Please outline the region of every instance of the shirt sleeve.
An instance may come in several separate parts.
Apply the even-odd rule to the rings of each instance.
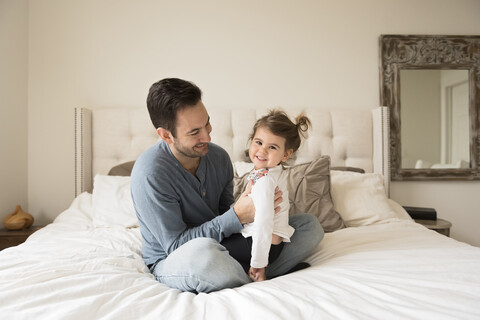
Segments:
[[[271,246],[273,230],[274,206],[274,192],[276,185],[276,181],[270,176],[265,176],[257,180],[256,184],[253,186],[251,196],[254,202],[255,208],[255,216],[253,225],[252,240],[252,256],[250,266],[257,268],[261,268],[267,266],[270,247]]]

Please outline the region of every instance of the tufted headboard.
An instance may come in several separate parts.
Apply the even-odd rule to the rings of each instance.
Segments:
[[[388,108],[381,107],[370,110],[358,109],[330,109],[316,108],[294,109],[283,108],[292,118],[303,110],[313,123],[308,137],[297,152],[295,163],[301,163],[313,160],[322,155],[330,155],[332,166],[346,166],[363,168],[366,172],[380,173],[384,175],[386,191],[389,195],[389,150],[388,141],[389,125]],[[97,109],[75,108],[75,195],[85,191],[91,192],[95,174],[107,174],[112,167],[121,163],[134,160],[145,150],[159,140],[146,108],[103,108]],[[251,109],[207,108],[210,116],[213,130],[211,134],[213,142],[225,148],[233,161],[244,160],[244,152],[247,148],[248,137],[255,120],[266,113],[268,109]]]

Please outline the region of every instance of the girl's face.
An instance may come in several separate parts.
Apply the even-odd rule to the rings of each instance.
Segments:
[[[255,169],[270,168],[274,167],[287,160],[293,152],[293,150],[285,150],[285,138],[277,136],[267,129],[262,127],[258,127],[249,147],[249,156],[251,160],[255,165]]]

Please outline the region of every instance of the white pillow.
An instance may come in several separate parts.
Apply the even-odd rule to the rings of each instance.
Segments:
[[[396,213],[397,217],[398,218],[402,220],[413,220],[405,209],[398,203],[391,199],[387,199],[388,202],[392,210]]]
[[[130,176],[119,176],[97,175],[94,178],[94,185],[92,195],[92,212],[93,224],[97,227],[104,227],[117,225],[127,228],[138,227],[139,223],[134,210],[130,189]]]
[[[399,219],[397,213],[392,209],[386,196],[385,189],[383,183],[383,177],[381,174],[367,173],[361,173],[346,171],[339,171],[331,170],[331,192],[334,205],[334,209],[338,212],[348,227],[354,227],[386,222]]]

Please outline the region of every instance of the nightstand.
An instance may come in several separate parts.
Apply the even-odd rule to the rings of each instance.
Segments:
[[[439,233],[444,235],[449,236],[450,232],[450,229],[452,225],[449,221],[443,219],[429,220],[425,220],[415,219],[415,223],[416,222],[423,225],[429,229],[437,231]]]
[[[0,250],[10,247],[18,245],[22,243],[32,234],[36,231],[42,228],[42,226],[31,226],[30,228],[21,230],[10,230],[3,228],[0,229]]]

